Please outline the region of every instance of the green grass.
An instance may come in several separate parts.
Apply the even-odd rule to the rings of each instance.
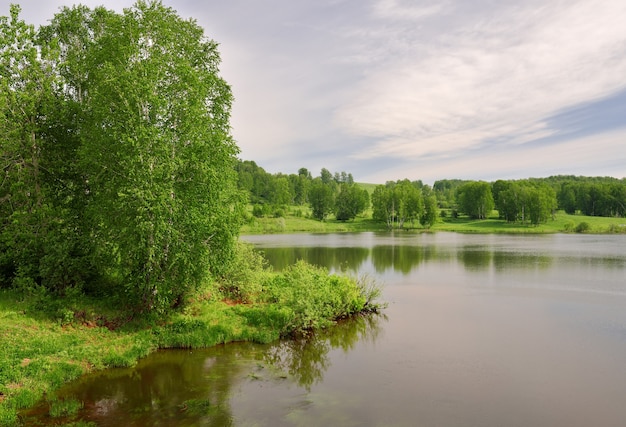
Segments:
[[[386,230],[386,225],[372,220],[371,217],[371,209],[353,220],[347,221],[337,221],[333,216],[329,216],[326,220],[322,221],[311,218],[311,209],[307,206],[290,206],[283,210],[285,217],[278,217],[269,216],[258,218],[252,215],[252,206],[248,206],[248,210],[249,214],[247,223],[241,228],[241,234],[259,234],[282,233],[310,232],[315,233],[338,232],[352,232],[365,231]]]
[[[493,216],[483,220],[472,220],[466,217],[439,219],[437,223],[432,227],[432,231],[447,231],[467,233],[514,233],[512,234],[569,233],[574,232],[577,225],[583,222],[589,223],[590,228],[586,233],[594,234],[619,233],[626,233],[626,218],[620,218],[592,217],[579,215],[569,215],[562,212],[558,212],[554,219],[550,219],[545,223],[537,225],[533,225],[529,223],[507,223],[506,221],[498,219],[496,211]]]
[[[583,222],[589,223],[590,228],[585,232],[591,234],[626,233],[626,218],[593,217],[580,215],[568,215],[561,211],[556,214],[554,219],[538,225],[533,225],[528,222],[509,223],[498,218],[496,210],[490,217],[484,220],[473,220],[465,216],[453,219],[450,214],[445,218],[438,218],[437,222],[429,230],[416,223],[414,227],[407,223],[406,227],[418,231],[445,231],[465,233],[501,233],[530,234],[575,232],[576,226]],[[387,231],[386,224],[371,220],[371,209],[353,220],[344,222],[335,220],[331,215],[326,221],[321,221],[310,218],[310,209],[305,206],[291,206],[284,210],[286,216],[279,218],[268,217],[256,218],[250,215],[249,220],[241,229],[242,234],[292,233],[299,232],[321,233],[340,232],[378,231]]]

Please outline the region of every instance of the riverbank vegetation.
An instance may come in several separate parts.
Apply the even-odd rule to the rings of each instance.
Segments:
[[[165,315],[133,315],[132,307],[119,295],[104,294],[95,296],[72,292],[60,297],[41,287],[0,290],[0,331],[3,345],[0,349],[0,425],[19,425],[18,410],[30,407],[44,397],[54,403],[53,391],[63,384],[91,371],[105,368],[131,366],[139,359],[160,348],[196,348],[243,340],[265,343],[333,325],[336,320],[357,314],[378,311],[381,307],[379,302],[380,288],[366,276],[359,278],[329,274],[327,270],[300,262],[281,272],[274,272],[264,267],[264,260],[248,246],[241,244],[236,259],[219,279],[207,283],[186,295],[179,308],[170,311]]]

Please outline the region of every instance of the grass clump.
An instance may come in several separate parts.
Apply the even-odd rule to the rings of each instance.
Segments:
[[[83,403],[75,399],[55,399],[49,402],[49,413],[50,417],[54,418],[58,418],[71,416],[77,414],[79,410],[83,408]]]

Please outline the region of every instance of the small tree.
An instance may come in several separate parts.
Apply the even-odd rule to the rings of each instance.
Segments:
[[[483,181],[472,181],[459,186],[457,198],[460,210],[475,219],[485,219],[494,208],[495,206],[490,184]]]
[[[436,196],[433,194],[425,198],[424,203],[425,208],[424,213],[420,218],[420,222],[424,227],[429,228],[434,225],[437,220],[438,204]],[[442,210],[441,213],[443,214],[446,212]],[[443,218],[446,215],[442,215]]]
[[[353,219],[358,215],[365,211],[369,205],[369,195],[366,189],[361,189],[357,186],[353,184],[343,183],[340,187],[340,191],[336,198],[335,205],[335,215],[337,220],[345,221]]]
[[[324,183],[321,179],[317,178],[312,182],[309,192],[309,201],[312,211],[312,216],[316,219],[323,221],[329,214],[333,212],[335,201],[333,187],[329,184]]]

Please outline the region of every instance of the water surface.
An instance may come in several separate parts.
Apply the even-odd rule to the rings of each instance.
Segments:
[[[320,234],[246,236],[278,270],[301,258],[336,271],[371,275],[384,286],[384,299],[390,303],[383,316],[356,319],[306,341],[287,341],[271,345],[233,344],[200,351],[163,351],[141,361],[136,369],[112,370],[89,376],[61,391],[61,396],[71,396],[86,403],[78,417],[103,425],[248,426],[626,426],[626,240],[625,236],[551,235],[530,236],[390,233]]]

